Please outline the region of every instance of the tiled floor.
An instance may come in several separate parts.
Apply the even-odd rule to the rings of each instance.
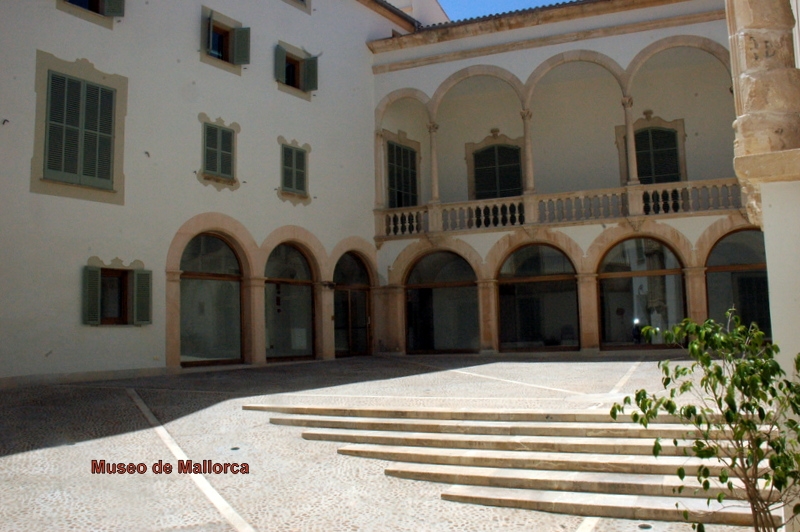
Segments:
[[[371,357],[77,384],[37,386],[0,391],[0,531],[95,530],[140,530],[387,531],[524,531],[547,532],[690,531],[691,525],[589,518],[510,509],[467,505],[440,500],[442,485],[385,477],[385,462],[338,455],[336,443],[302,440],[300,427],[270,425],[268,413],[241,410],[244,403],[356,406],[444,406],[559,410],[606,409],[640,386],[659,387],[657,363],[634,355],[591,357],[560,355]],[[206,474],[200,482],[177,472],[179,457],[197,461],[248,464],[249,474]],[[92,460],[146,465],[145,474],[92,474]],[[176,468],[172,474],[154,474],[150,467],[159,460]],[[708,531],[729,532],[747,530],[728,527],[707,527]],[[158,425],[154,428],[144,414],[153,414]]]

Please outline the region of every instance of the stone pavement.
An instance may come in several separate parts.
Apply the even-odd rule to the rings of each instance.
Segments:
[[[337,455],[338,443],[302,440],[300,427],[270,425],[268,413],[242,410],[242,405],[254,403],[335,406],[522,408],[549,410],[608,410],[611,404],[641,387],[660,387],[659,372],[651,352],[646,358],[630,353],[587,356],[570,353],[542,355],[452,355],[358,358],[186,372],[178,375],[19,388],[0,390],[0,531],[97,530],[138,530],[378,531],[526,531],[543,532],[690,531],[691,525],[592,518],[454,503],[440,499],[442,485],[384,476],[387,462]],[[191,475],[178,472],[179,461],[248,464],[250,474],[219,473]],[[143,464],[144,473],[92,473],[92,462],[102,460],[107,464]],[[740,532],[748,529],[709,525],[709,532]],[[172,474],[152,472],[157,462],[173,466]]]

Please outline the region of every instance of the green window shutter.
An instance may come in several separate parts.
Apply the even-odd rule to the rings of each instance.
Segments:
[[[86,82],[84,106],[83,155],[81,175],[81,184],[108,189],[112,188],[113,113],[114,102],[114,91],[95,85]]]
[[[220,149],[219,153],[220,157],[219,173],[223,176],[233,178],[233,132],[232,130],[220,128]]]
[[[84,266],[83,275],[83,323],[90,325],[99,325],[101,321],[101,267]]]
[[[213,34],[213,15],[214,13],[212,9],[207,20],[206,45],[206,53],[212,56]]]
[[[276,80],[281,83],[286,83],[286,51],[281,45],[276,45],[275,51],[274,68],[274,75]]]
[[[244,65],[250,63],[250,28],[235,28],[230,31],[230,36],[231,62],[236,65]]]
[[[124,0],[104,0],[101,9],[101,14],[105,16],[114,17],[123,17],[125,4]]]
[[[219,134],[219,128],[209,124],[205,124],[205,150],[204,169],[206,173],[219,174],[219,144],[218,140]]]
[[[79,183],[81,120],[81,105],[83,85],[81,81],[51,72],[48,87],[48,129],[46,141],[45,174],[46,178],[75,183]]]
[[[293,158],[294,156],[292,148],[288,146],[282,146],[282,165],[283,169],[282,176],[282,188],[289,190],[294,190],[294,162]]]
[[[299,149],[295,149],[295,190],[302,193],[306,193],[306,151]]]
[[[140,325],[152,323],[152,272],[148,270],[133,270],[133,325]]]
[[[302,83],[301,90],[308,92],[317,90],[318,86],[318,57],[310,57],[302,61]]]

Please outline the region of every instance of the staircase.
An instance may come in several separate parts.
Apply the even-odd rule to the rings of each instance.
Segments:
[[[584,516],[685,522],[684,511],[692,521],[723,525],[752,526],[752,516],[741,489],[727,495],[723,504],[713,500],[721,490],[717,485],[705,492],[695,478],[698,467],[708,467],[714,476],[721,468],[719,463],[683,455],[692,443],[684,440],[690,428],[665,415],[646,429],[622,415],[615,423],[606,412],[545,412],[514,410],[475,410],[439,408],[338,408],[291,406],[245,405],[243,409],[273,412],[271,424],[307,427],[302,438],[346,443],[337,451],[341,454],[395,462],[384,470],[388,476],[447,484],[441,496],[446,500],[485,505],[511,507]],[[651,455],[654,438],[661,437],[663,449],[658,459]],[[680,466],[685,469],[686,479],[682,483],[675,473]]]

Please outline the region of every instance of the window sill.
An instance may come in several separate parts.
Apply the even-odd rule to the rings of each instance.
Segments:
[[[312,98],[311,92],[305,92],[298,88],[280,82],[276,82],[278,89],[282,92],[292,95],[310,102]]]
[[[114,17],[101,15],[90,10],[70,3],[65,0],[56,0],[56,8],[61,11],[72,15],[110,30],[113,30],[114,21]]]
[[[280,199],[285,202],[290,202],[293,206],[297,206],[298,204],[307,205],[311,204],[311,197],[306,193],[301,193],[293,191],[285,190],[281,188],[277,188],[277,194]]]
[[[310,15],[312,14],[311,4],[311,0],[282,0],[286,3]]]
[[[235,178],[227,178],[210,174],[206,174],[201,171],[197,173],[199,181],[205,185],[211,185],[219,191],[224,189],[237,190],[240,186],[240,182]]]
[[[200,51],[200,61],[207,64],[236,75],[241,76],[242,74],[242,65],[235,65],[227,61],[212,56],[204,51]]]

